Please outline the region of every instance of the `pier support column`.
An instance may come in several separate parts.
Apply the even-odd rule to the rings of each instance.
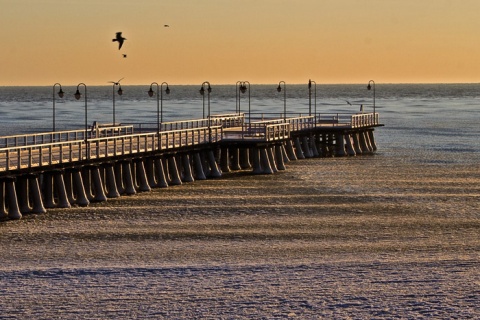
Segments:
[[[277,172],[278,172],[277,164],[276,164],[274,152],[274,146],[268,146],[266,149],[269,162],[274,173]]]
[[[17,200],[20,212],[24,214],[30,213],[31,210],[29,202],[28,185],[28,181],[26,175],[22,175],[24,176],[18,176],[16,180],[15,188],[16,190]]]
[[[183,166],[183,181],[186,182],[194,182],[194,179],[192,171],[190,158],[188,153],[183,153],[181,158]]]
[[[69,203],[64,181],[63,176],[63,171],[57,170],[53,172],[54,187],[58,198],[58,200],[57,207],[62,208],[70,208],[71,204]]]
[[[369,138],[370,144],[372,148],[372,152],[373,152],[377,150],[377,148],[374,136],[374,130],[367,130],[367,134]]]
[[[260,159],[260,151],[258,147],[254,147],[251,151],[252,155],[253,169],[253,174],[262,174],[263,172]]]
[[[8,207],[8,212],[7,216],[10,220],[11,219],[17,220],[22,218],[22,215],[19,208],[16,192],[15,187],[15,178],[11,177],[6,177],[8,178],[4,178],[5,196],[6,201],[5,201]]]
[[[198,180],[206,180],[206,176],[203,167],[201,156],[199,152],[195,152],[193,156],[194,169],[195,175],[195,179]]]
[[[352,133],[353,142],[353,146],[356,154],[358,155],[362,154],[362,150],[360,144],[359,136],[358,132],[353,132],[355,133]]]
[[[312,151],[311,153],[310,147],[309,140],[307,136],[303,136],[301,145],[303,153],[306,159],[307,158],[312,158],[313,156]]]
[[[107,198],[116,198],[120,197],[120,194],[117,188],[116,180],[115,177],[114,164],[112,163],[104,163],[103,165],[105,172],[105,183],[107,194],[106,193]]]
[[[146,192],[151,191],[151,189],[148,183],[145,168],[143,159],[137,159],[134,161],[135,165],[135,175],[138,186],[138,191],[142,192]]]
[[[240,156],[240,150],[238,147],[234,146],[235,147],[229,148],[229,153],[231,161],[230,169],[234,171],[237,171],[242,169],[241,165]],[[222,167],[222,171],[224,171],[223,169]]]
[[[133,179],[132,170],[132,165],[131,161],[123,161],[122,164],[122,177],[123,183],[125,186],[124,193],[128,195],[131,195],[136,194],[136,191]],[[118,181],[117,184],[118,186]]]
[[[312,154],[313,157],[319,157],[320,155],[320,154],[317,148],[316,141],[316,137],[315,135],[311,135],[309,141],[310,147]]]
[[[302,149],[299,137],[295,137],[294,139],[295,151],[296,159],[305,159],[305,156],[302,150]]]
[[[260,155],[260,161],[263,171],[262,169],[262,173],[267,174],[273,174],[274,172],[272,168],[270,163],[269,158],[266,147],[260,147],[260,151],[259,149]]]
[[[91,175],[94,197],[92,201],[98,202],[102,202],[107,201],[107,199],[101,177],[100,170],[98,166],[92,166],[94,167],[90,167],[90,171]]]
[[[360,131],[359,134],[360,148],[361,146],[362,153],[369,153],[371,152],[367,143],[366,136],[366,135],[365,131]]]
[[[161,157],[155,157],[153,161],[154,163],[154,170],[156,178],[157,183],[156,186],[161,188],[165,188],[168,187],[167,178],[166,180],[165,172],[162,159]]]
[[[350,134],[345,134],[345,138],[346,144],[347,154],[350,156],[355,156],[356,154],[356,153],[353,146],[352,138]]]
[[[182,183],[179,172],[177,166],[175,157],[172,155],[171,155],[167,157],[168,169],[171,179],[170,184],[173,185],[181,185]]]
[[[289,160],[294,161],[292,160],[297,160],[297,157],[295,153],[291,139],[287,139],[286,142],[286,150]]]
[[[250,162],[250,157],[249,152],[250,154],[250,149],[248,148],[241,148],[238,150],[239,152],[240,168],[243,169],[248,169],[252,168],[252,166]]]
[[[81,168],[74,168],[70,169],[72,188],[72,199],[74,200],[73,204],[74,203],[80,206],[87,206],[91,203],[90,202],[87,196],[84,185],[81,172]]]
[[[286,170],[286,168],[284,162],[284,153],[283,144],[278,144],[273,147],[275,152],[275,160],[277,165],[277,169],[280,170]]]
[[[343,134],[336,134],[335,137],[336,146],[335,151],[335,156],[339,156],[340,157],[346,156],[345,147],[345,143]]]
[[[220,165],[222,172],[230,172],[231,170],[229,165],[230,163],[229,149],[227,147],[223,147],[222,149],[221,147],[220,158]]]
[[[47,212],[43,204],[38,175],[31,175],[29,178],[29,189],[33,203],[32,209],[31,212],[34,213],[38,214],[42,214]]]
[[[216,162],[213,150],[208,150],[207,153],[207,158],[208,164],[210,168],[210,172],[209,177],[213,178],[217,178],[221,177],[222,174],[221,173]]]
[[[8,214],[6,206],[5,189],[5,183],[3,179],[0,179],[0,221],[4,220],[8,218]]]
[[[22,178],[16,181],[21,183],[18,185],[17,183],[17,193],[20,211],[23,213],[31,213],[42,214],[47,212],[43,204],[42,197],[38,180],[38,176],[34,174],[27,174],[18,178]]]

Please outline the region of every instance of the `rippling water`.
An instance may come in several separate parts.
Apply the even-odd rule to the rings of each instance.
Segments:
[[[475,84],[401,85],[377,84],[376,89],[376,109],[384,126],[375,130],[378,150],[375,156],[306,159],[288,163],[286,171],[271,175],[235,174],[116,199],[82,208],[51,210],[46,214],[0,224],[0,285],[2,318],[56,318],[123,319],[142,318],[297,319],[460,318],[479,318],[480,182],[478,109],[480,102]],[[52,87],[2,87],[0,91],[0,134],[51,130]],[[357,112],[361,103],[371,112],[372,94],[364,85],[318,85],[317,111],[322,113]],[[123,86],[124,96],[117,97],[116,118],[122,122],[148,122],[156,118],[156,100],[147,96],[148,86]],[[173,86],[164,103],[164,121],[201,118],[202,102],[197,86]],[[283,112],[283,93],[276,93],[276,85],[251,85],[251,108],[255,115]],[[64,87],[65,99],[57,101],[57,128],[83,128],[84,104],[73,99],[74,87]],[[112,122],[112,87],[88,87],[89,121]],[[211,113],[227,113],[235,111],[235,86],[212,86]],[[307,114],[309,106],[307,86],[287,85],[287,108],[290,113]],[[245,112],[248,102],[245,94],[241,101],[241,110]]]

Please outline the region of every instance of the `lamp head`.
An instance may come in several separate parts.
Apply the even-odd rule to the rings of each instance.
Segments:
[[[281,85],[280,87],[280,83],[277,88],[277,92],[281,92],[282,90]]]
[[[118,92],[118,95],[122,95],[123,93],[123,91],[120,85],[119,88],[117,92]]]
[[[80,99],[81,95],[80,91],[78,90],[80,89],[77,89],[75,94],[74,95],[75,99],[78,100]]]
[[[154,93],[153,88],[152,90],[152,86],[150,86],[149,90],[147,92],[150,98],[151,97],[152,97]]]
[[[370,82],[367,87],[367,90],[371,90],[371,87]]]
[[[205,90],[203,86],[202,86],[200,90],[199,91],[201,95],[204,95]]]
[[[58,93],[58,95],[61,99],[62,97],[63,99],[64,93],[62,89],[61,87]]]
[[[311,79],[309,79],[308,86],[309,89],[311,89],[312,84]]]
[[[211,93],[212,90],[210,84],[209,84],[207,89],[208,93]]]
[[[168,86],[168,84],[165,90],[165,93],[168,94],[170,94],[170,90]]]
[[[247,86],[244,84],[243,83],[240,87],[240,89],[241,93],[245,93],[247,90]]]

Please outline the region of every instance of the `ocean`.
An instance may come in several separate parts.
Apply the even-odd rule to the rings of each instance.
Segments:
[[[480,104],[479,84],[376,84],[375,108],[385,126],[374,129],[378,149],[375,155],[308,159],[289,162],[285,171],[270,175],[252,175],[247,172],[227,173],[222,178],[195,182],[93,204],[86,208],[54,209],[43,215],[26,215],[22,220],[0,223],[0,293],[0,319],[34,318],[39,319],[145,319],[402,319],[406,318],[475,319],[480,317],[480,181],[478,112]],[[0,87],[0,135],[52,130],[52,87]],[[365,113],[373,111],[373,93],[364,85],[317,85],[316,113],[329,114],[358,112],[363,104]],[[150,86],[122,86],[123,96],[116,95],[116,121],[123,123],[156,123],[156,99],[146,95]],[[203,110],[200,86],[171,86],[171,93],[163,96],[164,121],[201,118]],[[253,119],[280,115],[283,111],[283,94],[276,91],[277,85],[254,85],[250,87],[250,111]],[[84,99],[74,100],[75,87],[64,86],[64,99],[56,99],[56,130],[81,129],[84,125]],[[88,87],[88,122],[112,122],[112,86]],[[211,114],[235,113],[236,108],[235,85],[212,85]],[[309,105],[307,85],[287,85],[286,102],[288,115],[308,115]],[[248,92],[241,95],[240,111],[248,113]]]

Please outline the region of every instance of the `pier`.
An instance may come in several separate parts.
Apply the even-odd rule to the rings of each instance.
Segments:
[[[220,178],[224,172],[249,171],[253,174],[272,174],[285,169],[288,161],[316,157],[336,157],[355,156],[374,153],[377,148],[374,137],[375,128],[381,126],[378,113],[332,114],[316,114],[309,116],[285,117],[247,121],[244,113],[214,115],[202,119],[159,123],[157,128],[148,128],[148,125],[114,124],[94,124],[83,130],[59,131],[0,137],[0,220],[19,219],[25,214],[43,214],[52,208],[68,208],[72,206],[87,206],[92,202],[100,202],[126,195],[149,191],[153,188],[162,188],[212,178]]]

